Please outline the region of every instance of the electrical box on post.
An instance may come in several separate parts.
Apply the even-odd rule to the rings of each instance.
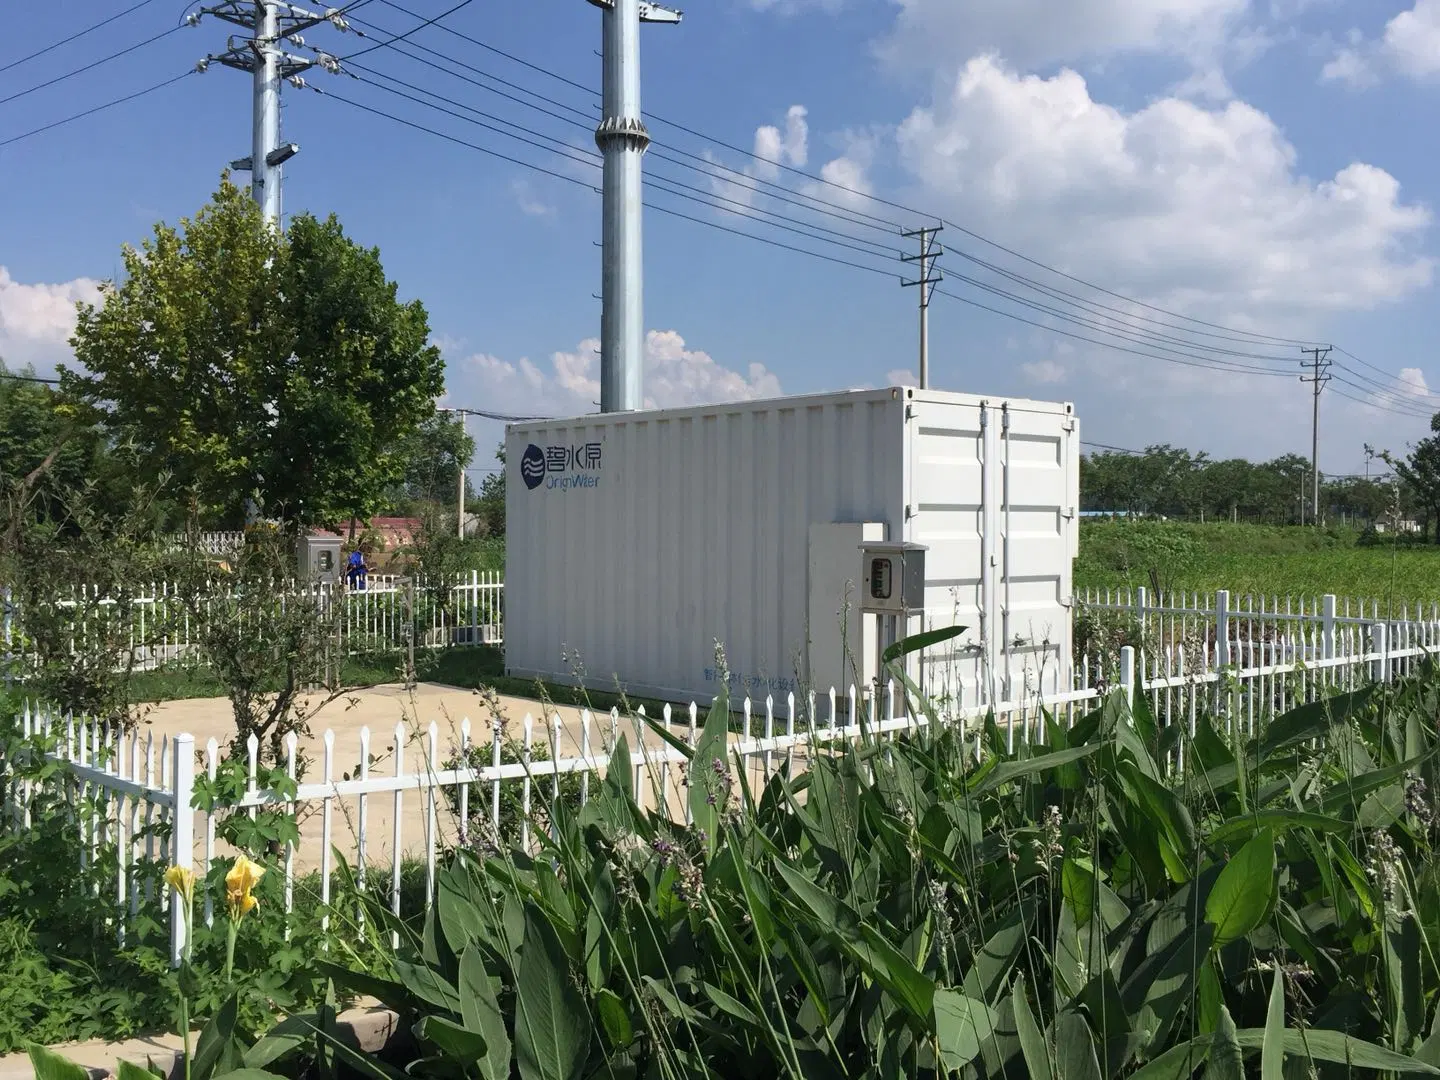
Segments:
[[[862,555],[860,609],[866,613],[905,614],[924,610],[925,593],[925,545],[908,543],[863,543],[860,548]]]

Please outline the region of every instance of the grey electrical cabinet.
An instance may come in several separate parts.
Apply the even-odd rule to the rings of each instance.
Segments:
[[[327,584],[332,584],[340,578],[341,570],[342,538],[338,535],[322,532],[313,532],[301,538],[298,545],[298,566],[302,580]]]
[[[925,546],[911,543],[867,542],[860,546],[862,557],[860,608],[863,612],[903,615],[923,610],[925,605]]]

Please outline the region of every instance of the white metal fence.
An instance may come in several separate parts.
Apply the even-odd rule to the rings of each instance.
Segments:
[[[437,858],[449,846],[473,842],[478,831],[530,844],[533,812],[563,792],[583,803],[593,778],[604,776],[619,733],[629,740],[635,792],[678,818],[687,814],[686,755],[654,732],[644,717],[585,711],[525,716],[517,737],[497,721],[474,726],[467,719],[443,735],[438,723],[355,733],[348,747],[330,730],[318,740],[318,773],[298,775],[296,738],[287,740],[286,774],[297,783],[292,794],[266,788],[257,769],[258,744],[249,744],[245,795],[232,811],[249,814],[276,805],[296,813],[301,837],[278,858],[289,909],[298,879],[313,885],[323,910],[331,910],[334,847],[351,853],[361,888],[378,889],[400,911],[403,863],[409,857],[423,864],[425,903],[433,901]],[[1359,614],[1327,616],[1329,601],[1304,614],[1235,610],[1221,593],[1213,605],[1178,600],[1163,607],[1110,600],[1107,610],[1155,621],[1163,641],[1177,623],[1197,640],[1201,663],[1188,665],[1180,641],[1155,657],[1121,644],[1113,672],[1082,664],[1078,687],[1059,696],[936,710],[940,723],[964,725],[981,754],[986,720],[993,720],[1007,746],[1047,742],[1046,721],[1068,727],[1113,689],[1143,693],[1161,726],[1180,728],[1169,765],[1184,769],[1187,741],[1203,712],[1239,737],[1255,733],[1268,718],[1296,704],[1407,672],[1430,652],[1437,639],[1435,620],[1366,622]],[[179,865],[208,867],[219,856],[216,818],[194,811],[197,770],[213,779],[224,755],[214,739],[199,753],[188,733],[156,741],[27,707],[22,722],[26,736],[48,738],[48,756],[62,766],[58,776],[76,799],[87,793],[103,805],[100,813],[77,817],[86,860],[93,862],[106,850],[114,868],[117,933],[141,903],[141,869],[155,862],[157,834],[169,838],[157,855]],[[891,687],[745,703],[729,747],[756,790],[780,768],[799,769],[820,744],[912,731],[925,723]],[[695,705],[655,718],[674,735],[694,747],[701,709]],[[26,827],[30,792],[21,786],[5,793],[15,827]],[[1261,625],[1292,624],[1278,644],[1269,644]],[[178,958],[185,930],[172,911],[172,949]],[[205,919],[214,916],[214,896],[203,898]]]
[[[370,574],[364,588],[352,588],[343,582],[332,585],[279,584],[273,592],[277,611],[293,597],[312,597],[337,609],[336,635],[345,654],[402,652],[412,641],[418,649],[448,645],[497,645],[503,643],[503,574],[498,571],[469,571],[451,582]],[[72,586],[69,595],[54,600],[55,607],[68,613],[71,654],[78,654],[99,640],[127,642],[123,662],[133,670],[153,670],[194,655],[204,622],[231,599],[218,583],[213,593],[194,595],[169,582],[139,584],[117,597],[81,583]],[[25,662],[24,611],[7,602],[4,614],[4,652]],[[255,624],[255,632],[263,638],[265,627],[263,617]]]

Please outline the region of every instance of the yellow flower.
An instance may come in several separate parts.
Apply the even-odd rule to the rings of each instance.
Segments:
[[[249,894],[265,873],[265,868],[242,854],[237,857],[225,879],[227,891]]]
[[[225,878],[227,902],[231,919],[237,921],[250,911],[258,904],[258,900],[252,895],[252,891],[266,872],[264,867],[250,860],[242,854],[238,856]]]
[[[192,901],[196,877],[194,871],[190,868],[178,866],[172,866],[165,872],[164,879],[165,883],[173,889],[176,894],[188,904]]]

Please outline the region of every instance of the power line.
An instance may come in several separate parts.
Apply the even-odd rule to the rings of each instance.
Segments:
[[[404,33],[392,37],[387,41],[379,42],[340,58],[343,62],[376,50],[388,47],[407,38],[411,35],[430,26],[439,24],[441,20],[469,5],[474,0],[463,0],[445,11],[422,22]],[[370,0],[359,0],[360,3],[368,3]]]
[[[193,74],[193,70],[186,72],[127,95],[107,101],[93,107],[0,141],[1,148],[64,125],[147,95],[177,82]]]
[[[948,292],[941,294],[1030,325],[1092,344],[1148,358],[1204,369],[1284,377],[1289,373],[1175,348],[1078,317],[999,289],[987,283],[961,275],[960,280],[1035,311],[1075,324],[1112,340],[1100,340],[1064,330]],[[501,123],[534,136],[540,141],[512,133],[397,90],[377,81],[356,76],[360,80],[426,107],[431,108],[525,143],[533,147],[593,166],[599,165],[592,156],[578,151],[561,141],[496,117]],[[646,205],[663,213],[745,238],[868,272],[890,274],[878,267],[832,256],[719,224],[648,200]],[[467,147],[582,186],[590,186],[583,181],[501,153],[332,93],[326,94],[365,110]],[[760,224],[782,228],[813,240],[828,243],[840,243],[785,224],[764,221],[749,211],[737,211],[714,202],[661,187],[664,192],[717,210],[748,218]],[[480,111],[423,88],[416,89],[474,112]],[[1146,346],[1138,350],[1116,342]]]
[[[138,0],[140,1],[123,10],[32,53],[0,66],[0,73],[4,72],[48,53],[126,16],[148,5],[154,0]]]
[[[871,257],[899,260],[899,253],[882,250],[875,245],[865,246],[852,242],[855,238],[839,231],[811,223],[800,224],[773,212],[749,206],[663,176],[651,176],[659,191],[726,213],[745,218],[819,242],[846,248]],[[597,169],[601,166],[600,158],[553,137],[463,104],[424,88],[416,87],[421,92],[523,133],[517,134],[395,89],[376,80],[354,76],[359,81],[503,136]],[[670,215],[700,222],[733,234],[759,240],[776,246],[866,270],[889,273],[874,267],[775,242],[711,222],[705,222],[647,201],[645,205]],[[461,144],[534,168],[538,167],[474,145],[463,140],[451,139]],[[360,103],[326,91],[316,91],[360,107]],[[594,186],[572,177],[562,177],[570,182],[589,187]],[[405,120],[376,109],[379,114],[401,122]],[[737,211],[723,202],[743,207]],[[435,134],[433,130],[420,125],[420,129]],[[766,221],[766,217],[779,218],[779,221]],[[559,175],[543,169],[548,175]],[[403,85],[414,85],[398,80]]]
[[[0,379],[7,379],[19,381],[53,385],[60,385],[60,380],[56,379],[25,375],[16,373],[0,372]]]
[[[1113,314],[1128,323],[1139,321],[1188,335],[1232,342],[1304,347],[1314,343],[1307,340],[1233,328],[1189,316],[1125,296],[1023,254],[965,227],[954,225],[959,231],[1027,263],[1140,309],[1181,321],[1176,323],[1134,311],[1126,311],[1042,283],[961,250],[955,251],[959,256],[1064,303],[1079,305],[1088,315]],[[810,194],[796,192],[784,186],[673,147],[673,152],[703,163],[703,169],[669,156],[657,145],[650,155],[748,189],[772,188],[787,194],[764,191],[769,196],[858,225],[893,233],[901,228],[896,222],[829,203]],[[760,162],[848,194],[917,215],[917,210],[751,151],[653,113],[646,114],[650,119]],[[594,97],[594,89],[448,26],[441,26],[447,33]],[[1285,363],[1285,358],[1203,344],[1131,326],[1135,332],[1151,338],[1222,354]],[[478,74],[583,117],[585,112],[473,67]],[[416,46],[430,54],[463,67],[470,67],[465,62],[424,46]],[[421,15],[391,0],[382,0],[390,8],[415,19]],[[542,109],[546,114],[576,125],[580,122]],[[737,181],[718,176],[717,169],[742,178]],[[458,73],[429,64],[436,69],[463,79]],[[517,103],[528,108],[539,108],[523,99]],[[820,205],[797,201],[795,194]],[[489,93],[501,92],[477,83]],[[1395,377],[1376,368],[1389,379]],[[1370,381],[1367,377],[1357,373],[1357,377]],[[513,95],[501,94],[514,101]]]
[[[104,64],[134,52],[166,37],[183,27],[176,25],[128,47],[38,84],[0,99],[0,106],[35,92],[89,71]]]

